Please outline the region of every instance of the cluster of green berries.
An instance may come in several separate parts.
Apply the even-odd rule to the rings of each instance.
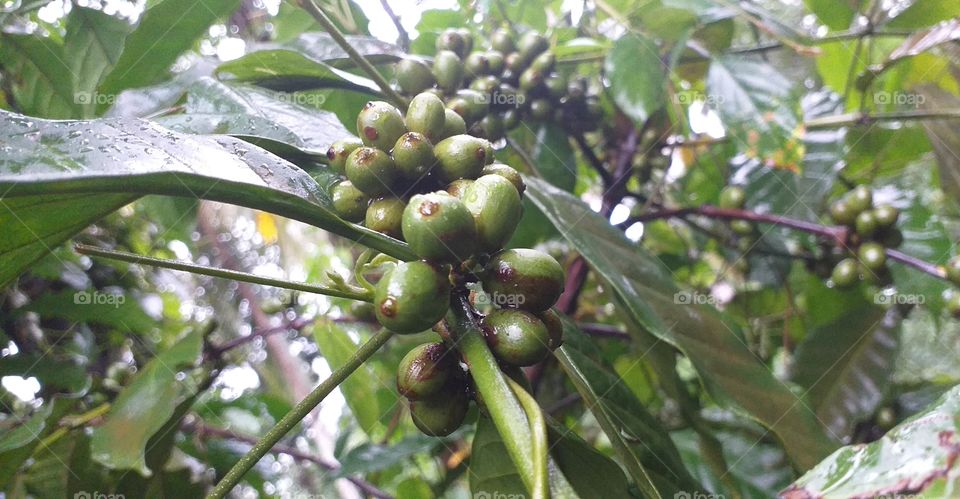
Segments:
[[[884,204],[874,206],[872,190],[862,185],[856,187],[830,205],[830,214],[835,223],[846,226],[851,230],[848,242],[854,253],[840,260],[834,267],[831,274],[831,280],[838,287],[842,288],[854,285],[861,279],[875,280],[887,276],[886,259],[886,247],[896,248],[902,241],[902,233],[895,227],[900,215],[898,208]]]
[[[490,49],[474,51],[474,38],[467,29],[447,29],[437,37],[436,52],[430,65],[422,59],[408,58],[396,64],[396,78],[400,93],[410,96],[428,91],[446,99],[447,107],[463,118],[471,134],[494,141],[498,140],[523,120],[546,121],[556,119],[559,123],[585,131],[595,128],[601,114],[598,96],[588,95],[587,81],[580,79],[571,82],[555,70],[556,59],[546,38],[535,32],[528,32],[518,39],[508,30],[497,30],[490,36]]]
[[[956,286],[960,286],[960,254],[950,259],[945,266],[945,273],[947,280]],[[947,292],[946,299],[946,307],[948,312],[955,318],[960,319],[960,292],[956,289],[952,289]]]
[[[495,163],[490,141],[467,134],[464,120],[433,92],[422,92],[412,99],[405,115],[387,102],[367,102],[356,120],[359,139],[334,142],[327,154],[332,169],[347,177],[332,188],[333,207],[340,217],[406,242],[420,260],[396,263],[374,286],[373,309],[377,323],[398,334],[415,334],[432,328],[446,317],[454,290],[464,291],[466,283],[477,282],[504,307],[492,311],[481,319],[481,330],[495,356],[507,368],[530,365],[544,359],[562,340],[560,317],[549,310],[564,289],[564,273],[559,263],[546,253],[530,249],[503,249],[520,222],[525,185],[519,173],[508,165]],[[449,337],[445,343],[429,343],[414,348],[401,362],[398,374],[398,389],[409,401],[413,422],[427,435],[447,435],[461,425],[471,397],[466,374]]]

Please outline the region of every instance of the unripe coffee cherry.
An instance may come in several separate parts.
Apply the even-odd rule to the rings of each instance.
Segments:
[[[374,300],[376,319],[382,326],[398,334],[411,334],[426,330],[441,320],[449,308],[450,285],[446,271],[441,268],[422,261],[401,262],[380,280],[375,287]]]
[[[445,191],[451,195],[461,200],[462,202],[466,188],[476,181],[472,179],[457,179],[446,186]]]
[[[502,53],[507,54],[515,51],[514,36],[510,31],[503,29],[498,29],[491,34],[490,39],[490,44],[493,49]]]
[[[730,221],[730,226],[734,233],[743,236],[749,236],[755,233],[755,229],[754,225],[750,221],[738,219]]]
[[[459,57],[454,52],[447,50],[442,50],[435,55],[433,66],[433,73],[439,87],[448,93],[452,93],[459,89],[464,77],[464,69],[463,64]]]
[[[513,184],[504,177],[497,175],[485,175],[480,177],[466,188],[462,199],[464,204],[474,217],[478,240],[478,249],[483,252],[491,253],[503,248],[513,234],[522,216],[522,204],[519,194]]]
[[[946,309],[951,316],[956,319],[960,319],[960,292],[954,290],[947,296],[945,304]]]
[[[474,80],[471,84],[469,88],[480,93],[481,95],[488,96],[492,95],[500,87],[500,80],[493,76],[483,76]]]
[[[564,290],[564,273],[562,267],[548,254],[533,249],[507,249],[493,255],[488,265],[489,271],[482,280],[483,288],[488,294],[510,297],[509,306],[533,312],[541,312],[551,307]]]
[[[357,118],[357,126],[358,134],[365,145],[389,152],[399,137],[407,131],[403,118],[399,110],[387,102],[379,101],[370,101],[363,107]]]
[[[332,189],[331,198],[334,210],[340,218],[352,222],[358,222],[363,220],[369,203],[369,197],[359,190],[348,180],[341,181]]]
[[[410,101],[405,118],[405,123],[408,130],[422,134],[433,143],[440,142],[445,126],[445,109],[443,101],[435,95],[430,93],[420,93]]]
[[[537,121],[546,121],[551,119],[553,115],[553,107],[549,100],[540,98],[533,100],[530,105],[530,114],[533,119]]]
[[[550,97],[554,99],[559,99],[565,96],[567,88],[567,80],[559,74],[554,73],[547,76],[544,80],[544,84]]]
[[[331,145],[326,154],[330,166],[333,170],[341,175],[345,173],[345,168],[347,157],[355,150],[363,145],[360,139],[353,137],[337,140]]]
[[[523,60],[522,55],[516,51],[505,56],[505,70],[503,74],[503,79],[508,80],[514,80],[518,78],[520,73],[526,68],[527,62]]]
[[[490,72],[490,64],[485,52],[473,52],[466,57],[464,64],[465,74],[467,78],[472,79],[489,74]]]
[[[903,236],[902,231],[894,227],[889,227],[882,231],[879,240],[885,247],[892,248],[897,248],[903,243]]]
[[[397,389],[401,395],[411,400],[415,400],[432,396],[440,392],[449,380],[454,361],[454,354],[449,351],[443,343],[425,343],[415,347],[406,354],[399,363],[397,377]]]
[[[546,325],[534,314],[521,310],[502,309],[493,311],[481,320],[481,330],[491,350],[499,361],[515,366],[527,366],[535,364],[546,358],[550,351],[550,336]]]
[[[542,53],[532,60],[530,67],[539,71],[545,74],[550,72],[553,68],[556,61],[555,55],[550,50]]]
[[[518,110],[514,108],[515,109],[507,109],[503,114],[503,121],[504,125],[507,130],[511,130],[517,127],[520,123],[520,116]]]
[[[464,56],[468,53],[467,48],[467,42],[462,35],[455,29],[447,29],[440,34],[436,41],[436,49],[438,52],[443,51],[450,51],[456,54],[458,58]]]
[[[505,164],[499,163],[494,163],[484,167],[481,173],[483,175],[488,175],[492,174],[501,176],[505,178],[513,184],[517,191],[522,196],[526,187],[521,175],[517,170]]]
[[[495,113],[490,113],[480,120],[474,128],[478,135],[489,141],[496,141],[504,137],[506,130],[501,116]],[[488,156],[493,158],[493,153]]]
[[[835,266],[831,275],[831,279],[838,288],[847,288],[853,285],[859,280],[860,274],[859,268],[856,259],[848,258],[841,261]]]
[[[433,74],[429,66],[425,63],[419,60],[413,59],[404,59],[397,64],[396,71],[397,82],[402,92],[408,95],[413,95],[418,94],[430,88],[434,85],[435,81]]]
[[[474,178],[478,177],[483,168],[487,164],[488,154],[486,145],[489,141],[464,134],[460,134],[445,139],[436,144],[434,152],[438,160],[437,176],[440,180],[448,183],[459,178]]]
[[[542,71],[532,67],[525,70],[521,75],[519,81],[519,89],[523,92],[530,93],[541,86],[544,83],[545,75]]]
[[[432,262],[455,262],[465,260],[474,253],[476,242],[476,227],[471,213],[460,200],[444,192],[414,195],[403,212],[402,231],[404,239],[419,257]]]
[[[464,119],[454,111],[450,109],[445,109],[445,118],[443,131],[438,139],[435,144],[450,137],[458,135],[465,134],[467,129]]]
[[[489,98],[478,91],[467,89],[457,91],[456,96],[450,99],[447,104],[448,108],[453,110],[462,117],[468,126],[482,119],[489,111]]]
[[[952,257],[945,266],[945,270],[947,279],[954,284],[960,286],[960,255]]]
[[[461,37],[464,41],[465,46],[464,55],[471,53],[473,50],[474,43],[473,36],[470,30],[464,27],[459,27],[461,28],[456,28],[456,31]]]
[[[878,243],[872,242],[868,242],[860,245],[858,249],[858,256],[862,265],[867,269],[875,273],[882,271],[886,262],[886,255],[884,247]]]
[[[403,200],[390,196],[376,199],[370,203],[365,212],[364,225],[370,229],[398,239],[402,237],[402,228],[401,230],[402,217],[406,204]]]
[[[882,204],[873,209],[873,213],[878,225],[882,228],[887,228],[895,226],[899,217],[900,213],[898,209],[888,204]]]
[[[878,230],[878,224],[873,212],[873,210],[866,210],[857,215],[854,226],[858,235],[859,235],[863,238],[869,238]]]
[[[392,158],[385,151],[372,147],[362,147],[353,151],[348,157],[346,164],[346,176],[358,189],[370,196],[377,196],[391,193],[394,185],[399,177],[399,172]]]
[[[496,50],[492,50],[485,53],[487,61],[489,73],[491,75],[497,76],[501,74],[505,67],[505,59],[502,52]]]
[[[400,137],[393,149],[393,159],[401,176],[410,181],[417,181],[424,177],[435,165],[437,161],[430,141],[422,134],[414,132],[408,132]]]
[[[831,216],[835,223],[842,225],[852,225],[855,221],[857,214],[849,205],[845,198],[832,202],[830,209]]]
[[[736,186],[727,186],[720,192],[718,204],[720,208],[733,209],[741,209],[745,205],[746,197],[745,191],[741,188]]]
[[[845,198],[849,207],[857,214],[870,209],[872,206],[872,192],[867,186],[859,185],[846,194]]]
[[[449,435],[461,426],[469,408],[469,398],[464,387],[456,383],[448,383],[442,391],[432,397],[411,401],[409,405],[412,421],[426,435],[441,437]]]
[[[547,39],[535,31],[528,31],[522,36],[517,45],[517,49],[526,65],[533,61],[536,57],[549,48],[549,43]]]
[[[548,346],[550,350],[554,350],[562,345],[563,341],[563,324],[558,313],[550,309],[549,309],[537,315],[547,328],[550,340]]]

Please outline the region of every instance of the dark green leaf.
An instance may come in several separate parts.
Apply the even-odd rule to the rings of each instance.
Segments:
[[[301,33],[296,39],[285,44],[286,47],[303,54],[314,60],[321,61],[336,68],[345,69],[355,67],[356,63],[329,34],[320,32]],[[396,46],[373,37],[363,36],[347,35],[346,38],[350,45],[373,64],[383,64],[397,61],[404,55],[401,49]]]
[[[636,324],[630,331],[647,331],[657,338],[675,346],[685,353],[699,373],[703,383],[716,402],[729,407],[741,407],[779,436],[792,460],[800,467],[811,466],[829,452],[833,445],[814,416],[747,348],[737,328],[713,307],[684,304],[676,299],[677,288],[672,277],[660,263],[578,199],[537,179],[529,179],[528,191],[530,197],[608,285],[630,321]],[[649,344],[649,339],[641,336],[642,343]]]
[[[538,128],[536,132],[536,144],[532,151],[534,162],[540,175],[552,184],[566,191],[571,192],[576,184],[577,172],[576,158],[567,136],[557,125],[549,124]]]
[[[47,293],[33,300],[24,310],[33,311],[44,317],[58,317],[75,323],[80,322],[94,323],[112,327],[125,332],[140,334],[148,333],[157,326],[156,321],[146,314],[134,296],[127,296],[119,291],[115,292],[91,290],[67,290],[63,291]]]
[[[446,442],[453,442],[462,437],[463,432],[459,431],[454,434],[443,439],[428,436],[418,433],[393,444],[383,445],[371,443],[364,443],[350,450],[339,459],[341,467],[334,475],[339,477],[370,473],[386,469],[392,466],[406,462],[418,455],[428,454],[434,449]]]
[[[61,119],[78,117],[79,111],[71,79],[63,76],[69,75],[71,70],[66,61],[63,47],[49,38],[35,36],[4,34],[0,38],[0,57],[3,61],[5,71],[16,76],[15,80],[10,82],[13,100],[20,110],[30,115]]]
[[[660,58],[657,46],[650,40],[631,34],[617,39],[605,62],[605,70],[610,81],[610,90],[614,101],[626,115],[639,123],[645,122],[651,115],[665,105],[665,70]]]
[[[372,95],[379,95],[379,89],[373,81],[336,68],[292,50],[267,50],[250,53],[238,59],[224,63],[218,67],[217,74],[223,77],[254,84],[275,90],[292,91],[322,88],[334,88],[351,90]]]
[[[66,34],[64,40],[64,55],[72,76],[76,102],[80,107],[82,117],[90,117],[95,114],[99,98],[97,87],[104,76],[119,60],[130,25],[120,18],[106,14],[101,10],[75,6],[66,19]]]

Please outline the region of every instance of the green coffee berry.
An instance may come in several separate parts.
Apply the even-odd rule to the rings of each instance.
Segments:
[[[539,55],[549,48],[549,43],[547,39],[535,31],[528,31],[522,36],[517,45],[517,51],[520,53],[525,65],[530,63]]]
[[[878,224],[873,212],[873,210],[867,210],[858,214],[855,220],[854,226],[858,235],[859,235],[863,238],[869,238],[878,230]]]
[[[878,243],[872,242],[868,242],[860,245],[858,249],[858,256],[862,265],[867,269],[875,273],[880,271],[884,268],[886,261],[886,257],[885,248]]]
[[[532,60],[529,68],[535,69],[543,73],[548,73],[552,70],[556,61],[555,55],[550,50],[542,53]]]
[[[517,308],[533,312],[541,312],[551,307],[563,292],[564,286],[564,272],[559,263],[548,254],[530,249],[510,249],[501,251],[492,256],[488,266],[489,270],[482,280],[483,288],[488,294],[503,296],[505,301],[511,304],[511,308]]]
[[[859,214],[853,210],[845,199],[842,199],[835,201],[831,204],[830,209],[831,216],[835,223],[842,225],[851,225],[855,222],[856,216]]]
[[[515,51],[514,36],[510,31],[503,29],[498,29],[491,34],[490,39],[491,48],[503,54],[507,54]]]
[[[476,125],[475,129],[478,133],[476,134],[489,141],[497,141],[505,136],[506,131],[502,117],[494,112],[486,116]],[[489,157],[493,157],[492,151]]]
[[[945,307],[948,312],[952,317],[956,319],[960,319],[960,292],[953,290],[946,299]]]
[[[465,134],[467,129],[464,119],[454,111],[450,109],[445,109],[445,116],[443,132],[440,135],[435,143],[456,135]]]
[[[447,29],[440,34],[436,41],[436,48],[437,52],[444,51],[449,51],[455,53],[459,58],[464,56],[468,53],[467,48],[467,42],[462,35],[455,29]]]
[[[523,194],[526,187],[521,175],[517,170],[505,164],[499,163],[494,163],[484,167],[481,173],[483,175],[499,175],[510,181],[514,186],[519,194]]]
[[[530,114],[533,119],[537,121],[547,121],[553,117],[553,107],[549,100],[540,98],[533,100],[530,105]]]
[[[418,94],[430,88],[434,85],[435,81],[431,68],[425,63],[419,60],[413,59],[404,59],[397,64],[396,71],[397,82],[402,92],[408,95],[413,95]]]
[[[443,343],[425,343],[415,347],[406,354],[399,363],[397,377],[397,389],[401,395],[411,400],[415,400],[433,396],[442,390],[450,378],[451,371],[454,367],[454,354],[449,351]]]
[[[431,143],[424,135],[414,132],[408,132],[400,137],[393,149],[393,158],[401,176],[411,181],[416,181],[424,177],[434,167],[437,162]]]
[[[403,212],[402,231],[404,239],[410,246],[414,253],[425,260],[437,262],[455,262],[465,260],[474,253],[476,241],[476,227],[471,213],[460,200],[444,192],[414,195]]]
[[[882,204],[873,209],[873,213],[878,225],[882,228],[887,228],[895,226],[899,217],[900,213],[898,209],[888,204]]]
[[[491,96],[500,87],[500,80],[493,76],[483,76],[474,80],[471,84],[469,88],[479,93],[484,96]]]
[[[872,206],[872,192],[867,186],[859,185],[845,195],[845,198],[849,207],[857,214],[870,209]]]
[[[400,174],[392,158],[385,151],[371,147],[362,147],[353,151],[348,157],[346,164],[346,177],[361,191],[371,196],[390,194]]]
[[[954,284],[960,286],[960,255],[952,257],[945,266],[945,271],[947,279]]]
[[[490,64],[485,52],[475,52],[468,55],[464,62],[464,68],[466,77],[471,79],[486,75],[490,73]]]
[[[326,155],[329,161],[330,166],[333,170],[341,175],[345,173],[345,168],[347,157],[355,150],[363,145],[360,139],[354,137],[350,137],[345,139],[341,139],[334,142],[327,151]]]
[[[880,233],[879,241],[886,247],[891,248],[897,248],[903,243],[903,232],[894,227],[888,227]]]
[[[374,295],[375,314],[378,322],[384,327],[398,334],[411,334],[426,330],[441,320],[449,308],[450,285],[446,271],[437,266],[421,261],[401,262],[386,274],[376,285]]]
[[[366,209],[364,220],[364,225],[370,229],[398,239],[402,237],[401,225],[403,212],[407,204],[402,200],[392,196],[378,198],[372,201]]]
[[[405,123],[408,130],[421,134],[434,143],[439,141],[444,131],[445,123],[445,109],[443,101],[435,95],[430,93],[419,93],[409,103],[405,118]]]
[[[410,402],[409,406],[412,420],[417,427],[426,435],[440,437],[449,435],[461,426],[469,408],[469,399],[465,388],[455,383],[449,383],[441,392],[434,396]]]
[[[468,28],[462,27],[460,28],[456,28],[456,31],[464,41],[465,48],[464,55],[471,53],[473,50],[474,41],[472,32]]]
[[[348,180],[341,181],[332,189],[331,198],[334,210],[340,218],[352,222],[358,222],[363,220],[370,198],[357,188]]]
[[[492,50],[485,53],[487,61],[489,74],[494,76],[499,75],[502,73],[505,67],[505,59],[503,53],[495,50]]]
[[[735,233],[742,236],[749,236],[755,233],[755,226],[750,222],[746,220],[736,219],[738,220],[731,220],[730,223],[731,230]]]
[[[502,362],[515,366],[529,366],[544,360],[549,353],[550,336],[546,325],[534,314],[521,310],[502,309],[493,311],[481,320],[481,330],[495,357]]]
[[[459,178],[477,178],[488,159],[488,152],[486,146],[489,141],[464,134],[451,136],[436,144],[434,151],[439,163],[436,170],[439,180],[448,183]]]
[[[741,187],[733,186],[727,186],[720,192],[718,204],[720,208],[735,209],[740,209],[744,207],[746,199],[746,193]]]
[[[536,315],[544,323],[548,330],[549,340],[548,346],[550,350],[554,350],[563,344],[563,323],[558,313],[551,309],[549,309]]]
[[[566,94],[567,86],[567,80],[559,74],[553,73],[546,77],[543,82],[551,98],[556,99],[560,99]]]
[[[489,97],[477,91],[468,89],[458,90],[455,96],[448,101],[447,107],[453,110],[462,117],[467,125],[473,124],[483,118],[489,112]]]
[[[519,76],[519,75],[526,67],[527,62],[523,60],[522,55],[517,52],[513,52],[508,54],[505,58],[505,69],[503,75],[504,79],[508,80],[512,80]]]
[[[462,201],[466,188],[476,181],[472,179],[457,179],[446,186],[445,190],[446,192]]]
[[[545,76],[543,72],[537,69],[531,67],[522,72],[519,79],[519,87],[520,91],[530,93],[541,86],[544,82]]]
[[[452,93],[458,89],[463,81],[464,73],[464,69],[463,64],[455,52],[447,50],[439,51],[435,56],[433,66],[433,73],[439,87],[448,93]]]
[[[483,175],[465,189],[463,195],[463,203],[474,217],[478,240],[478,250],[489,253],[500,250],[507,242],[513,234],[522,216],[522,204],[519,194],[513,184],[504,177],[497,175]]]
[[[381,101],[370,101],[363,107],[357,118],[357,128],[359,136],[365,145],[389,152],[398,138],[407,131],[403,118],[399,110],[388,103]]]
[[[511,130],[519,125],[520,121],[520,117],[518,111],[515,109],[509,109],[503,112],[503,121],[504,125],[507,130]]]
[[[838,288],[847,288],[855,284],[860,279],[860,270],[856,260],[851,258],[846,258],[838,263],[834,268],[830,278]]]

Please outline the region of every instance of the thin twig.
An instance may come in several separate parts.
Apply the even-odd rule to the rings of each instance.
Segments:
[[[408,51],[410,43],[409,35],[403,26],[399,18],[392,9],[387,0],[379,0],[384,11],[392,21],[398,32],[398,43],[404,51]]]
[[[880,121],[934,120],[939,119],[960,119],[960,109],[941,109],[937,110],[914,110],[874,113],[855,112],[818,118],[807,121],[804,125],[807,130],[835,128],[849,126],[868,125]]]
[[[607,169],[604,164],[597,156],[582,133],[576,133],[572,136],[580,149],[582,154],[589,164],[599,175],[603,182],[604,189],[609,188],[613,183],[613,177]]]
[[[221,356],[226,352],[258,339],[275,334],[286,332],[293,330],[300,331],[305,327],[313,323],[315,319],[298,318],[283,325],[263,330],[258,330],[248,335],[236,337],[210,349],[205,354],[205,359],[216,358]]]
[[[579,323],[578,326],[580,330],[589,335],[597,337],[611,338],[623,340],[629,340],[630,336],[620,328],[606,324],[590,323]]]

